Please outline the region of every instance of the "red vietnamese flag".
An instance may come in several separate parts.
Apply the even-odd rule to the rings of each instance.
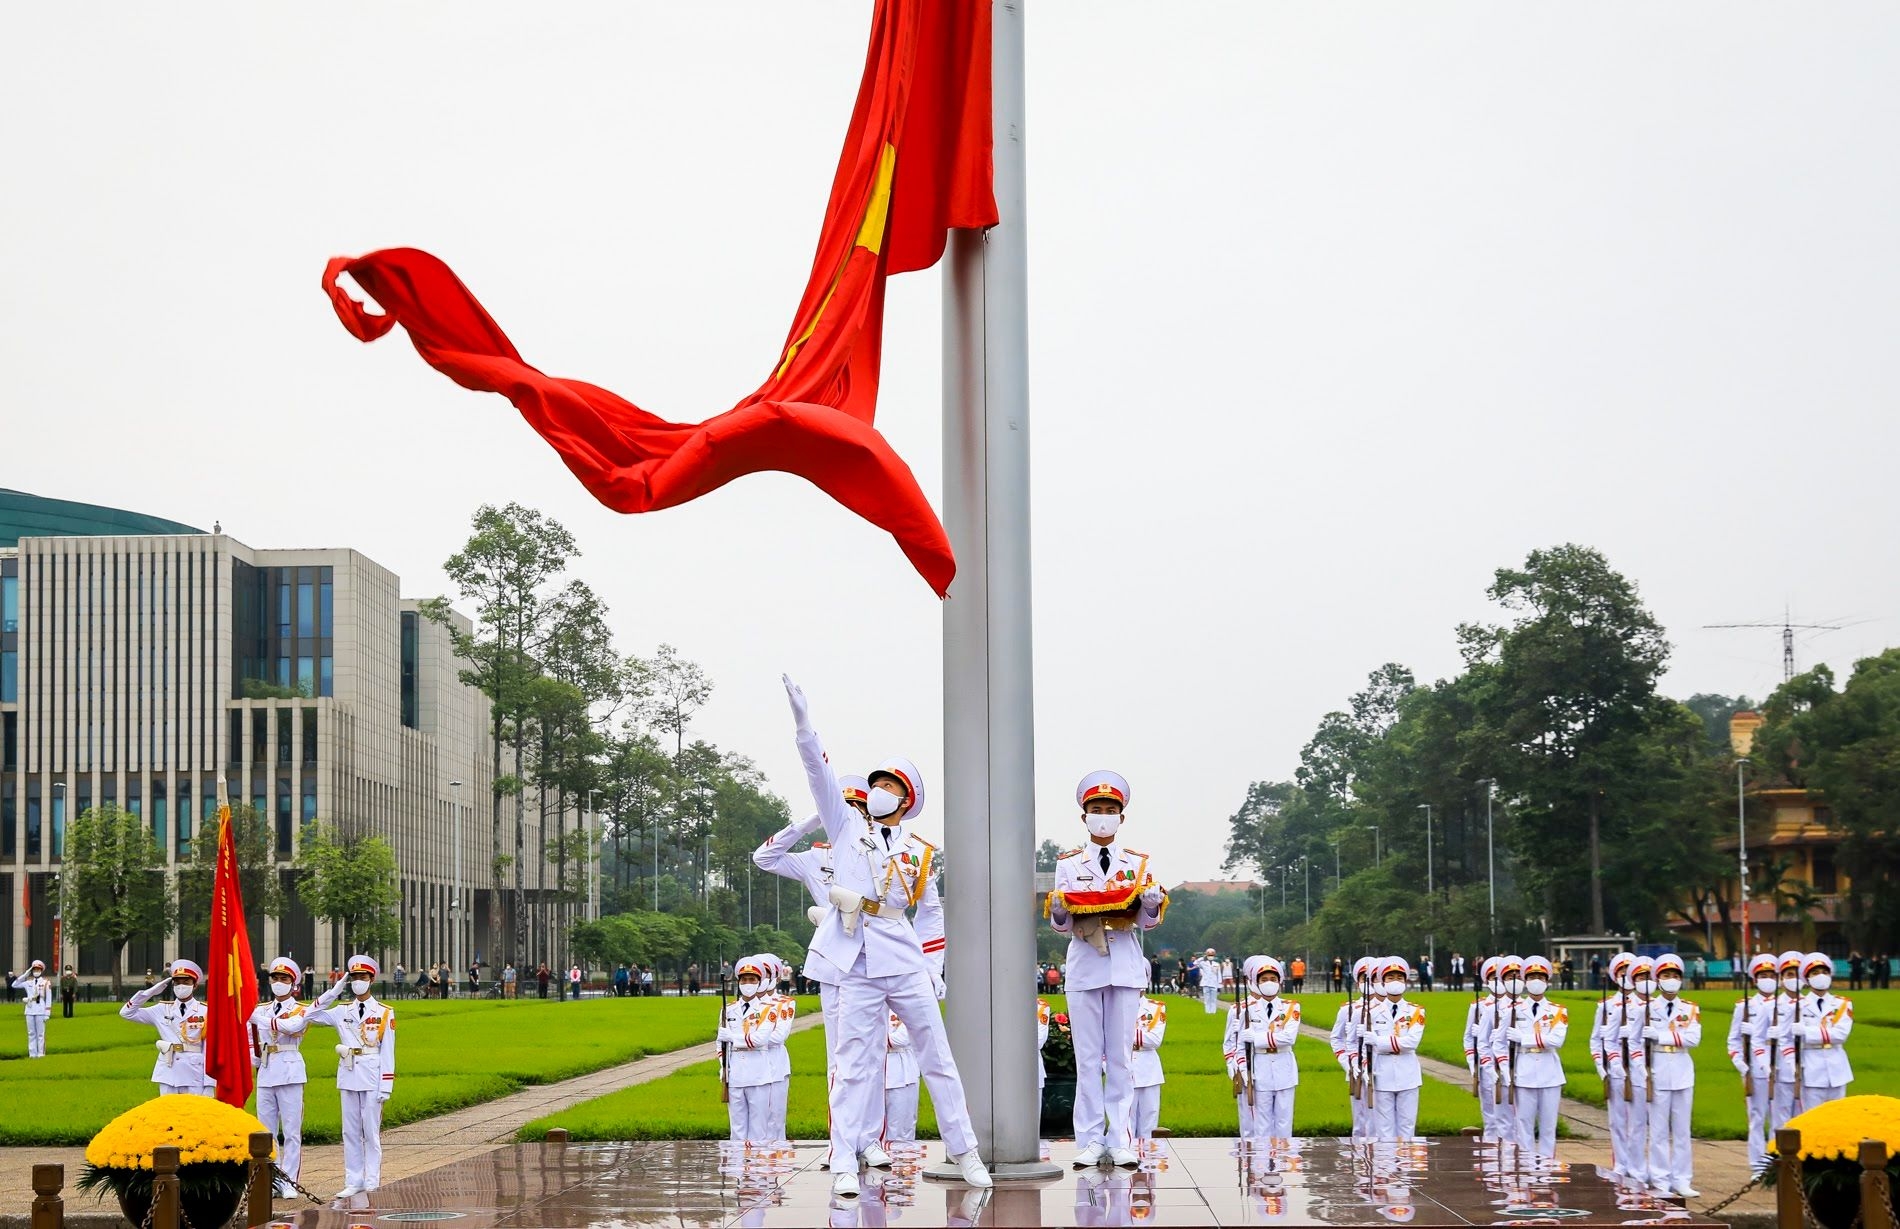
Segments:
[[[220,785],[218,848],[211,905],[210,942],[206,973],[207,1018],[203,1058],[207,1075],[216,1081],[216,1099],[242,1109],[253,1089],[249,1017],[257,1002],[258,987],[242,900],[229,807]]]
[[[764,383],[732,409],[696,425],[670,423],[591,383],[546,375],[524,361],[505,334],[446,264],[417,248],[390,249],[329,262],[322,282],[342,323],[359,341],[372,341],[400,322],[424,360],[463,387],[505,395],[598,500],[617,511],[635,513],[677,506],[749,473],[775,469],[803,476],[854,512],[891,533],[919,572],[941,596],[956,571],[948,538],[911,472],[872,424],[877,397],[885,277],[931,266],[944,252],[947,228],[986,228],[998,220],[991,182],[990,0],[877,0],[866,66],[833,183],[810,277],[787,338]],[[336,281],[347,271],[387,314],[370,315]]]

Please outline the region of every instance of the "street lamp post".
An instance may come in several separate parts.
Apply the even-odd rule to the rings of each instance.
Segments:
[[[463,959],[466,954],[463,933],[463,920],[465,905],[463,898],[463,853],[462,810],[460,802],[460,793],[463,783],[459,778],[450,781],[452,800],[452,884],[449,905],[449,918],[451,926],[450,949],[451,970],[463,969]]]
[[[1365,825],[1374,834],[1375,852],[1375,867],[1382,864],[1382,857],[1380,848],[1379,825]]]
[[[1425,812],[1427,825],[1427,839],[1426,843],[1427,861],[1427,874],[1428,918],[1435,908],[1434,878],[1433,873],[1432,808],[1431,804],[1420,804],[1419,808]],[[1428,957],[1435,962],[1435,928],[1428,931]]]
[[[1746,757],[1739,757],[1736,761],[1738,832],[1740,930],[1741,946],[1737,959],[1746,961],[1750,948],[1748,862],[1747,856],[1745,812],[1745,768],[1751,761]]]
[[[1335,852],[1335,888],[1337,891],[1341,884],[1340,859],[1340,842],[1330,842]]]
[[[1495,946],[1496,930],[1495,907],[1495,868],[1493,814],[1493,804],[1496,782],[1494,778],[1480,780],[1476,783],[1487,786],[1487,861],[1489,890],[1489,923],[1490,935]]]
[[[57,875],[54,918],[56,939],[53,966],[49,973],[57,980],[64,965],[64,948],[65,940],[63,922],[65,877],[63,872],[64,852],[63,848],[64,832],[64,797],[66,786],[65,781],[54,781],[52,785],[53,811],[53,834],[52,849],[54,856],[61,860],[62,869]]]

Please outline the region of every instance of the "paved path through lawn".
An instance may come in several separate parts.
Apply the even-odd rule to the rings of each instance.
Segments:
[[[385,1184],[511,1143],[521,1125],[610,1092],[662,1078],[711,1057],[707,1044],[695,1044],[679,1050],[650,1056],[555,1083],[530,1086],[517,1093],[384,1131],[382,1177]],[[32,1198],[31,1169],[34,1164],[57,1163],[66,1165],[67,1224],[119,1224],[115,1204],[95,1204],[90,1196],[72,1190],[84,1162],[84,1149],[75,1147],[0,1147],[0,1229],[24,1226]],[[307,1146],[303,1154],[301,1182],[314,1193],[325,1198],[344,1184],[341,1144]],[[822,1015],[814,1012],[795,1021],[793,1032],[821,1024]],[[335,1095],[333,1088],[313,1084],[306,1096]],[[297,1210],[301,1201],[277,1201],[280,1214]]]

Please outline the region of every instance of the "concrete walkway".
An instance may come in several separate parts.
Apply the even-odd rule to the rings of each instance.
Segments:
[[[658,1079],[711,1057],[709,1045],[698,1044],[676,1051],[650,1056],[552,1084],[531,1086],[507,1096],[387,1130],[383,1134],[382,1178],[385,1184],[512,1143],[518,1130],[529,1122],[617,1090]],[[31,1171],[34,1164],[57,1163],[65,1165],[68,1225],[109,1225],[121,1223],[114,1202],[95,1203],[90,1195],[72,1190],[84,1164],[84,1148],[0,1147],[0,1229],[24,1229],[32,1200]],[[301,1182],[315,1194],[326,1199],[344,1184],[341,1144],[307,1146],[303,1152]],[[822,1016],[814,1012],[795,1021],[794,1032],[822,1024]],[[279,1200],[276,1211],[284,1215],[310,1205],[305,1202]],[[305,1095],[334,1095],[332,1090],[314,1084]]]

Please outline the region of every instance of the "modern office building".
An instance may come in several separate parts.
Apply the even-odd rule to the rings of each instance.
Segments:
[[[0,950],[16,970],[35,957],[51,960],[68,817],[107,802],[142,816],[172,868],[190,859],[194,841],[213,839],[218,785],[269,817],[288,903],[280,918],[251,917],[252,948],[261,961],[285,953],[326,973],[348,955],[300,903],[292,870],[306,823],[322,818],[348,835],[377,834],[394,847],[402,890],[402,941],[382,958],[415,970],[437,960],[490,960],[492,848],[487,698],[461,681],[449,634],[400,594],[396,575],[351,549],[256,550],[232,538],[130,513],[0,492],[0,561],[0,894]],[[203,955],[205,940],[174,937],[133,943],[123,961],[133,979],[176,953]],[[555,876],[542,858],[529,857],[521,868],[531,908],[543,909]],[[78,951],[61,936],[63,953],[88,978],[110,973],[103,945]],[[459,944],[450,941],[460,807],[459,878],[469,886]],[[525,848],[540,849],[537,808],[530,806]]]

